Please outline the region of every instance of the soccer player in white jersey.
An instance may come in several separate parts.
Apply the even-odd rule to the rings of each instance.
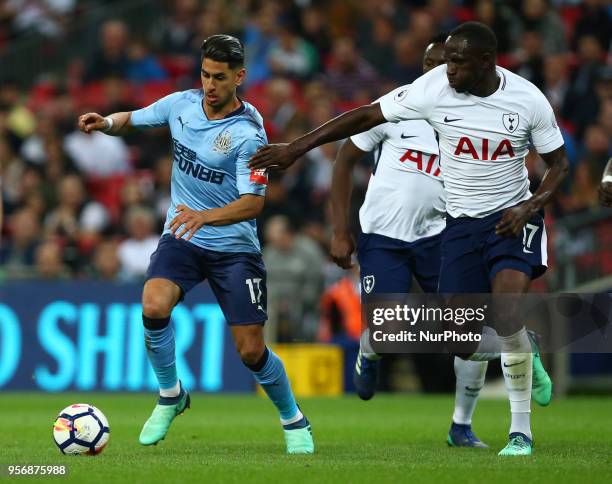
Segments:
[[[599,189],[599,199],[602,206],[612,207],[612,158],[610,158],[607,164],[603,174]]]
[[[447,224],[443,237],[439,291],[443,293],[467,293],[520,294],[528,291],[532,278],[540,276],[546,268],[546,239],[541,210],[560,186],[568,170],[563,141],[551,107],[543,94],[530,82],[495,64],[497,40],[490,27],[477,22],[467,22],[454,29],[445,43],[446,65],[437,67],[399,91],[383,97],[379,103],[360,107],[342,115],[288,144],[272,145],[260,148],[250,163],[251,168],[286,168],[305,152],[322,144],[356,134],[388,121],[425,119],[439,134],[440,162],[443,170],[446,196]],[[550,399],[552,385],[530,340],[522,321],[513,320],[514,308],[509,306],[503,326],[496,327],[500,335],[502,368],[511,406],[511,421],[508,445],[498,453],[503,456],[531,455],[533,449],[530,422],[530,401],[533,381],[534,399],[546,404]],[[536,193],[531,194],[524,160],[531,142],[549,167]]]
[[[438,143],[434,131],[428,123],[422,120],[411,120],[398,123],[385,123],[350,138],[343,143],[336,157],[331,190],[331,204],[334,226],[330,254],[338,266],[347,269],[353,266],[351,257],[356,248],[349,224],[352,172],[355,163],[368,152],[376,150],[374,155],[376,160],[359,215],[361,230],[357,246],[357,256],[360,270],[362,305],[370,295],[410,292],[413,276],[423,291],[429,293],[437,292],[440,263],[441,234],[445,226],[445,200],[438,154]],[[456,355],[453,366],[457,377],[455,407],[447,441],[451,446],[483,448],[487,446],[476,437],[471,428],[472,417],[480,390],[483,386],[488,362],[464,360]],[[358,396],[364,400],[372,399],[377,387],[380,356],[370,347],[367,330],[363,333],[353,377]],[[430,40],[423,57],[423,69],[424,73],[444,63],[444,43],[448,35],[441,34]]]
[[[160,392],[155,408],[143,427],[139,440],[142,445],[154,445],[165,438],[173,419],[190,407],[190,397],[178,377],[175,356],[175,339],[170,317],[174,307],[199,283],[207,279],[228,323],[241,359],[279,411],[288,454],[313,454],[314,448],[310,424],[297,406],[282,360],[264,345],[263,326],[266,320],[266,275],[258,239],[255,218],[263,208],[267,178],[265,172],[247,169],[248,158],[267,140],[262,119],[256,108],[238,98],[236,90],[246,75],[243,44],[236,38],[228,35],[214,35],[204,40],[201,50],[201,74],[202,88],[173,93],[144,108],[131,112],[114,113],[107,118],[92,112],[79,117],[79,128],[87,133],[97,130],[112,135],[121,135],[132,129],[169,126],[173,149],[171,196],[164,232],[151,259],[142,296],[144,335],[148,358],[159,382]]]

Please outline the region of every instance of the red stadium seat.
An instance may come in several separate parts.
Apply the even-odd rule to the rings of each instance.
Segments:
[[[153,81],[145,84],[141,87],[138,96],[138,106],[146,106],[169,94],[174,92],[178,89],[173,81]]]

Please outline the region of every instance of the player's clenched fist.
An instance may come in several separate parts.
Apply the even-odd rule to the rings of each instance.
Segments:
[[[95,130],[102,131],[108,129],[108,122],[104,117],[97,113],[87,113],[78,117],[78,126],[80,130],[88,134]]]
[[[340,267],[344,269],[349,269],[354,265],[351,259],[352,254],[355,250],[355,243],[353,237],[349,234],[345,234],[341,235],[335,235],[332,237],[330,249],[330,255],[333,261]]]
[[[182,238],[186,234],[188,234],[186,240],[190,240],[193,236],[206,222],[205,211],[199,211],[191,209],[185,205],[179,204],[176,208],[177,215],[171,220],[169,227],[173,235],[178,239]],[[184,227],[178,234],[175,232],[182,226]]]

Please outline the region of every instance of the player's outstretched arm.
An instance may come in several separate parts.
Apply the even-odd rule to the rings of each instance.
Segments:
[[[131,112],[118,112],[105,117],[97,113],[89,113],[79,116],[78,121],[78,126],[80,130],[88,134],[94,131],[100,131],[109,135],[118,136],[126,134],[131,129]]]
[[[540,155],[549,166],[538,188],[531,198],[516,206],[505,210],[500,222],[496,227],[496,232],[498,235],[510,237],[519,235],[523,229],[528,220],[545,206],[551,199],[562,183],[568,172],[569,166],[566,156],[564,145],[551,152]]]
[[[612,158],[610,158],[604,171],[599,189],[599,199],[602,206],[608,207],[612,207]]]
[[[197,231],[205,225],[216,226],[220,226],[229,225],[256,218],[263,211],[265,196],[250,194],[244,194],[238,199],[223,207],[200,211],[194,210],[184,205],[180,204],[176,207],[177,214],[169,224],[169,228],[176,238],[181,238],[187,234],[186,240],[190,240]]]
[[[336,141],[367,130],[382,123],[386,122],[379,104],[376,103],[362,106],[342,114],[303,136],[287,144],[277,144],[262,146],[251,158],[249,164],[250,169],[268,168],[275,169],[285,169],[292,165],[299,157],[316,147],[329,142]]]
[[[331,188],[331,203],[333,230],[330,249],[330,255],[332,259],[340,268],[347,269],[353,267],[351,257],[355,249],[355,242],[350,229],[350,201],[353,187],[352,174],[355,163],[364,156],[365,152],[356,147],[351,139],[347,139],[343,144],[338,152],[334,165]]]

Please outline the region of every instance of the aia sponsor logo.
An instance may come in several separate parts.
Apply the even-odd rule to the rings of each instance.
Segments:
[[[431,175],[437,178],[440,174],[440,169],[438,155],[434,154],[428,155],[416,150],[407,150],[399,160],[402,163],[409,161],[415,164],[415,167],[420,171]]]
[[[511,158],[515,156],[510,140],[504,139],[496,146],[494,145],[490,145],[490,140],[486,139],[487,138],[481,140],[477,139],[472,140],[467,137],[461,137],[456,148],[454,153],[456,156],[469,155],[472,159],[485,161],[488,160],[494,161],[503,156],[506,156]]]

